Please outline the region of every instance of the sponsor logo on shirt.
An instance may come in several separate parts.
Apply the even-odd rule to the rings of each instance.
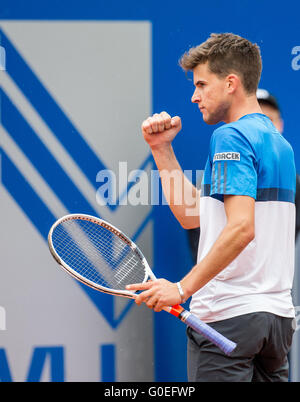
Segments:
[[[227,160],[225,161],[231,160],[236,161],[240,161],[240,153],[234,152],[227,152],[223,153],[216,153],[213,158],[213,162],[218,161]]]

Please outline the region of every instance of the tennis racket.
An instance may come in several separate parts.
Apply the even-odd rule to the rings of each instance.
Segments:
[[[83,214],[71,214],[63,217],[56,221],[51,228],[48,235],[48,242],[51,254],[61,267],[78,280],[96,290],[110,294],[133,299],[137,296],[135,292],[126,290],[126,285],[145,282],[149,279],[155,280],[156,278],[139,248],[124,234],[120,230],[108,223],[98,218]],[[237,345],[229,340],[179,305],[169,307],[165,307],[164,310],[179,318],[183,322],[218,346],[226,354],[230,354]]]

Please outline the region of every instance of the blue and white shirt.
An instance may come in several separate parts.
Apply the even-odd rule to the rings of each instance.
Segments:
[[[295,195],[296,175],[293,150],[288,142],[276,129],[268,117],[261,113],[248,114],[237,121],[222,126],[215,130],[211,138],[210,149],[201,186],[200,217],[201,232],[198,253],[198,263],[202,260],[210,250],[226,224],[226,217],[224,205],[224,195],[243,195],[255,198],[255,237],[233,262],[202,288],[193,295],[190,307],[191,311],[206,322],[217,321],[252,312],[265,311],[286,317],[294,317],[294,309],[291,296],[294,268],[295,216],[295,208],[294,201]]]

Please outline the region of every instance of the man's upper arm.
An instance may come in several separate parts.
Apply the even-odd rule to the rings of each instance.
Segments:
[[[224,205],[225,211],[227,218],[227,223],[230,225],[238,225],[244,227],[250,234],[254,234],[255,226],[255,199],[251,197],[247,196],[224,195]]]
[[[217,132],[212,142],[211,155],[213,164],[212,169],[212,173],[211,188],[210,192],[211,196],[220,196],[223,198],[225,211],[227,218],[227,223],[234,226],[238,225],[244,231],[251,237],[254,233],[255,221],[255,202],[257,190],[257,171],[258,161],[253,146],[243,134],[231,127],[228,127],[221,131]]]

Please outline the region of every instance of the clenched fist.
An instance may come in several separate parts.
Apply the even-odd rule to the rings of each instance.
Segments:
[[[145,139],[151,148],[166,144],[173,142],[172,141],[181,129],[181,121],[180,117],[176,116],[172,118],[169,114],[165,112],[161,112],[160,114],[155,114],[147,119],[142,123],[142,131]]]

